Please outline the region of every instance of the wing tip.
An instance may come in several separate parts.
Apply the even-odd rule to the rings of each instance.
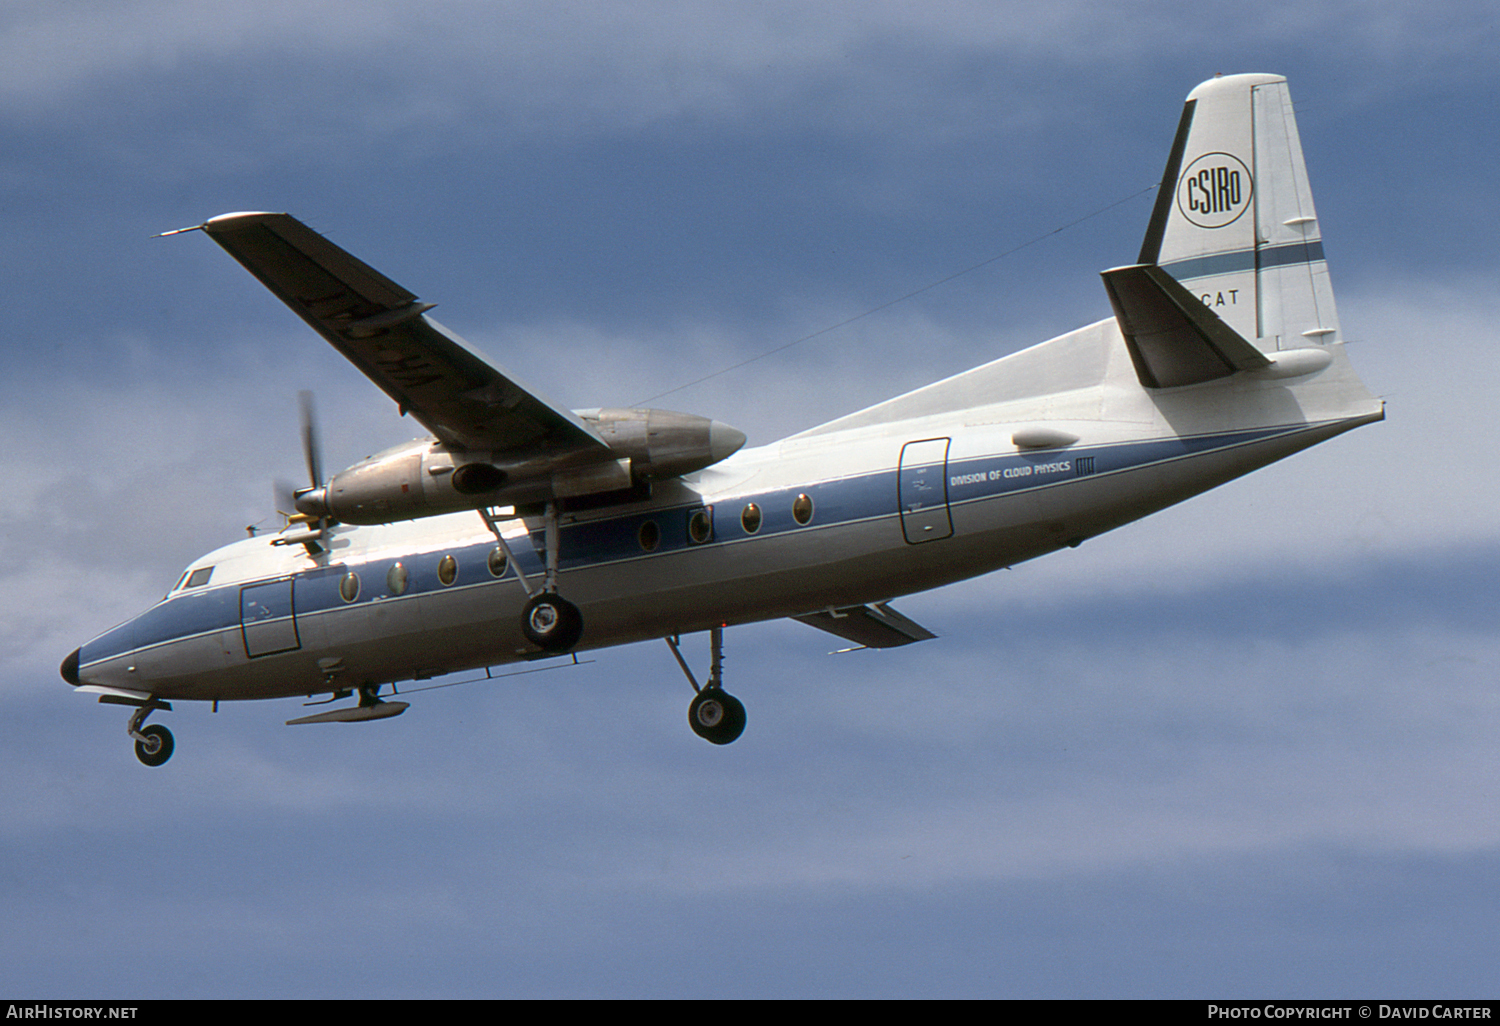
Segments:
[[[152,238],[163,238],[200,230],[210,233],[215,229],[221,230],[240,226],[273,217],[285,217],[285,214],[259,211],[236,211],[215,216],[202,223],[155,234]]]
[[[273,220],[282,219],[294,221],[286,213],[261,211],[236,211],[221,214],[209,219],[199,227],[210,235],[221,232],[228,232]]]
[[[257,218],[272,216],[286,216],[278,213],[263,211],[235,211],[218,215],[209,219],[204,225],[213,225],[230,220]]]

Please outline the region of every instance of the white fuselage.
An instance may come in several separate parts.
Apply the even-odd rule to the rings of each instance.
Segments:
[[[1070,545],[1160,509],[1383,414],[1346,365],[1341,346],[1321,347],[1318,359],[1201,385],[1148,391],[1137,380],[1115,321],[1108,320],[771,445],[747,449],[704,471],[657,484],[650,500],[562,514],[558,590],[583,613],[582,650],[889,599],[984,573]],[[513,565],[495,566],[496,539],[478,514],[472,511],[374,527],[335,526],[326,532],[318,553],[262,535],[227,546],[197,560],[161,604],[82,646],[77,673],[85,686],[162,699],[228,700],[308,695],[425,677],[538,657],[519,629],[527,593]],[[542,583],[543,526],[539,516],[501,522],[510,550],[534,588]]]

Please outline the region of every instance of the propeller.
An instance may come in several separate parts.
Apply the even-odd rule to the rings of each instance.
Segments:
[[[317,424],[313,393],[302,389],[298,394],[302,446],[310,484],[299,488],[279,478],[274,484],[276,509],[289,520],[298,516],[320,521],[330,518],[326,503],[325,483],[322,476],[321,446]]]
[[[317,429],[313,393],[309,390],[301,390],[298,394],[300,410],[301,433],[304,452],[311,487],[318,488],[325,484],[321,472],[321,447]]]
[[[277,478],[273,483],[273,502],[275,510],[284,520],[289,521],[292,516],[296,515],[295,498],[296,485],[284,479]]]

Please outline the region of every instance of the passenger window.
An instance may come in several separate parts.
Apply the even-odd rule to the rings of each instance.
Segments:
[[[806,526],[811,520],[813,515],[813,501],[806,493],[798,495],[794,501],[792,510],[795,521],[800,525]]]
[[[404,594],[408,587],[409,573],[402,563],[398,562],[391,566],[387,574],[387,589],[392,595],[397,596]]]
[[[692,544],[702,544],[710,540],[713,535],[712,508],[707,507],[693,511],[690,515],[688,522],[688,534]]]

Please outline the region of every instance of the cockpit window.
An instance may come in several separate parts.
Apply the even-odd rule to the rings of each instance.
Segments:
[[[204,585],[209,581],[215,567],[202,567],[192,571],[187,577],[186,582],[181,586],[184,588],[192,588]]]

